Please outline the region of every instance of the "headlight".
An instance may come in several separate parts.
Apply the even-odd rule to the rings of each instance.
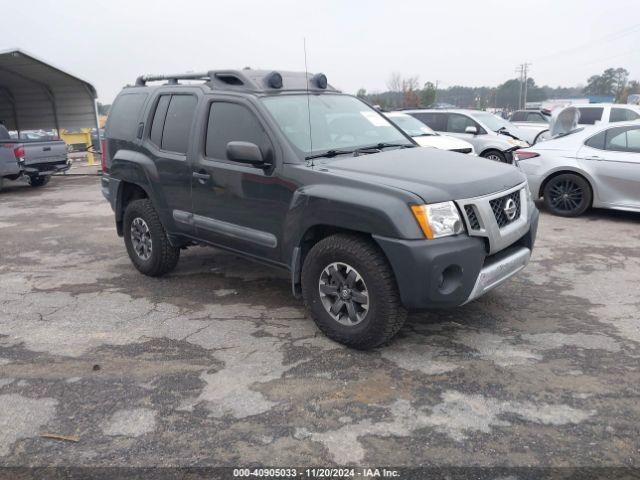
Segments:
[[[507,139],[507,142],[512,145],[520,147],[528,147],[529,145],[527,142],[520,140],[509,138],[511,139]]]
[[[464,232],[463,224],[457,209],[453,202],[445,202],[427,205],[412,205],[411,208],[414,215],[424,234],[427,238],[432,239],[458,234]]]

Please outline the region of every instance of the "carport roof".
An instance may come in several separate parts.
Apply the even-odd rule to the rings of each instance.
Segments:
[[[0,51],[0,119],[9,130],[26,130],[37,129],[94,127],[96,123],[96,90],[91,84],[18,49]]]

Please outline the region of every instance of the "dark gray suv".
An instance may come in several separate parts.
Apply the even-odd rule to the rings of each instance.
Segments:
[[[408,309],[457,306],[474,299],[508,279],[527,264],[535,239],[538,215],[522,173],[514,167],[451,152],[419,147],[388,119],[362,101],[333,89],[322,74],[244,70],[138,78],[135,86],[124,88],[113,104],[106,127],[103,164],[102,191],[114,209],[117,230],[135,267],[146,275],[162,275],[176,267],[181,249],[200,243],[226,249],[289,271],[294,295],[301,295],[319,328],[335,340],[357,348],[372,348],[389,340],[402,326]]]

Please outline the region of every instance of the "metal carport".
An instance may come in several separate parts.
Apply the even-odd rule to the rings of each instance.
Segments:
[[[91,84],[18,49],[0,51],[0,119],[9,130],[55,129],[59,132],[61,128],[78,128],[95,127],[99,130],[97,111],[97,92]]]

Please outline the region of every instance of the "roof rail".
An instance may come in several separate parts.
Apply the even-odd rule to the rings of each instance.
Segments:
[[[211,70],[206,72],[154,75],[141,75],[136,79],[135,86],[142,87],[146,86],[147,82],[166,81],[170,85],[178,85],[180,80],[196,80],[203,81],[205,85],[214,90],[230,90],[256,92],[277,91],[287,90],[292,91],[339,91],[327,83],[326,75],[320,73],[313,75],[306,72],[299,72],[244,69],[242,70]]]
[[[142,75],[137,77],[135,85],[138,86],[145,86],[147,82],[160,81],[167,80],[169,84],[177,84],[179,80],[201,80],[208,81],[210,80],[210,76],[209,72],[201,72],[199,73],[189,73],[161,75]]]

